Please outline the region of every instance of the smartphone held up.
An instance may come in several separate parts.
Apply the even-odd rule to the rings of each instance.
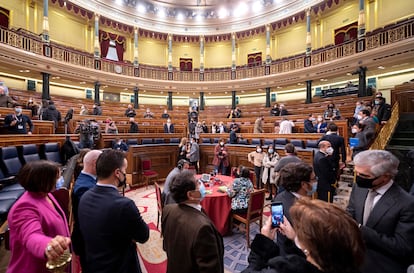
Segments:
[[[271,212],[272,218],[271,216],[272,222],[272,228],[276,228],[280,226],[280,223],[283,223],[284,214],[283,211],[283,204],[280,202],[273,202],[271,205]]]

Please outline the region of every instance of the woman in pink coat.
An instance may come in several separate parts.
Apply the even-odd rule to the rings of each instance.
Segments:
[[[10,237],[11,257],[7,273],[30,272],[34,273],[43,272],[49,272],[46,268],[47,261],[54,260],[64,253],[70,246],[70,235],[66,216],[54,197],[50,193],[55,187],[59,174],[59,168],[55,163],[48,161],[41,160],[27,163],[20,171],[18,177],[19,183],[23,186],[26,191],[14,205],[8,215],[8,220],[10,231]]]

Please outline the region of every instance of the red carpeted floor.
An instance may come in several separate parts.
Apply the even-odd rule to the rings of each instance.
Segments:
[[[133,200],[137,206],[143,218],[149,226],[150,230],[150,238],[146,243],[142,244],[137,243],[137,246],[142,272],[155,273],[166,273],[166,261],[167,257],[162,248],[162,239],[159,231],[156,226],[157,224],[157,207],[155,191],[152,186],[148,189],[142,188],[130,191],[125,194],[125,196]]]

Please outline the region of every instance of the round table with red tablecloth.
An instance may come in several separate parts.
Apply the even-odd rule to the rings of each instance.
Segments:
[[[219,232],[223,236],[228,234],[230,230],[231,204],[231,199],[227,193],[223,193],[218,191],[220,186],[225,186],[229,187],[234,179],[228,176],[219,175],[215,177],[221,181],[211,180],[211,183],[205,183],[206,191],[208,192],[205,197],[201,202],[201,206],[212,221]],[[198,180],[201,176],[197,175]],[[215,184],[210,186],[209,184]]]

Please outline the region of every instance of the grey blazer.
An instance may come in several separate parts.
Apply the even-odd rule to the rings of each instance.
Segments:
[[[194,141],[191,145],[189,156],[189,158],[190,162],[194,162],[199,161],[199,145],[196,143]]]
[[[369,217],[365,226],[361,226],[361,232],[366,245],[366,254],[364,263],[361,269],[362,273],[374,272],[389,273],[406,273],[408,266],[413,263],[414,259],[414,197],[410,195],[394,182],[394,183],[375,205]],[[362,223],[365,200],[368,193],[368,189],[361,188],[354,184],[347,210],[358,223]]]

